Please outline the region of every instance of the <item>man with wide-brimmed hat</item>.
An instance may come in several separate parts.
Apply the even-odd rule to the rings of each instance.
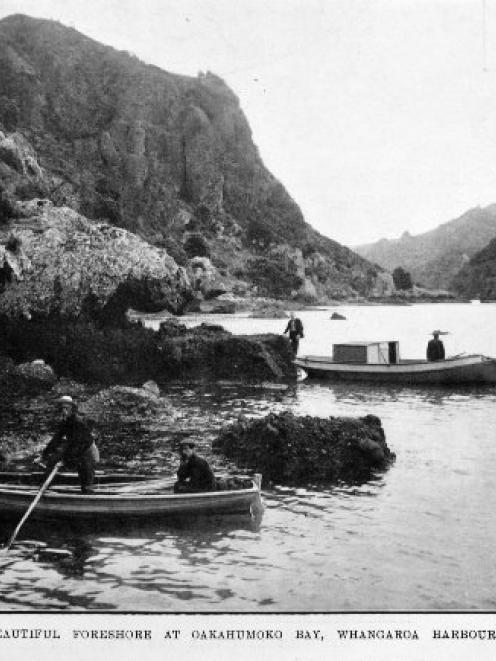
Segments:
[[[92,493],[92,486],[94,481],[95,467],[99,460],[99,453],[88,425],[79,416],[77,410],[77,404],[70,395],[64,395],[58,401],[61,419],[57,431],[42,453],[42,459],[49,473],[58,461],[63,461],[65,468],[78,471],[82,493]]]
[[[196,454],[194,442],[186,439],[181,441],[179,449],[181,460],[177,475],[178,480],[174,486],[175,493],[186,492],[199,492],[215,490],[215,478],[212,469],[206,460]]]
[[[441,331],[436,330],[432,332],[433,338],[428,343],[426,355],[428,361],[432,362],[434,361],[445,360],[445,351],[443,342],[439,338]]]

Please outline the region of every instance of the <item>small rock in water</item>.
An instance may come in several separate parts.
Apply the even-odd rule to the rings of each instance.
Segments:
[[[331,315],[330,319],[333,320],[346,320],[346,317],[336,312],[335,312]]]
[[[158,397],[160,396],[160,391],[159,387],[156,382],[152,380],[148,380],[142,385],[142,389],[146,390],[151,393]]]

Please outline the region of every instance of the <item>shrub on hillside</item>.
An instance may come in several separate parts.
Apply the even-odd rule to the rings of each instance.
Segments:
[[[302,280],[296,273],[296,267],[292,261],[287,262],[282,256],[272,256],[271,258],[261,257],[252,258],[248,261],[247,268],[247,276],[258,288],[260,295],[284,298],[289,297],[294,290],[298,290],[302,284]]]
[[[198,256],[201,257],[210,257],[210,249],[206,241],[201,234],[193,234],[188,237],[184,243],[184,249],[188,257],[191,258]]]
[[[395,288],[401,290],[411,290],[413,285],[410,273],[406,271],[401,267],[396,267],[393,272],[392,275]]]

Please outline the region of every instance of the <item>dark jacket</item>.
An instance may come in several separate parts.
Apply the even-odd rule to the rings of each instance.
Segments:
[[[432,361],[443,360],[445,357],[445,352],[443,343],[440,339],[432,338],[428,343],[426,356],[428,361]]]
[[[181,463],[177,472],[178,482],[186,486],[192,491],[210,491],[215,489],[215,478],[212,470],[206,460],[201,457],[194,454],[186,460]]]
[[[58,455],[64,462],[68,466],[77,466],[84,460],[87,453],[94,443],[92,435],[88,426],[77,414],[73,413],[65,420],[61,422],[54,436],[44,450],[42,454],[44,461],[51,455]]]
[[[303,326],[301,320],[297,318],[293,319],[290,319],[284,332],[285,333],[289,333],[290,337],[295,336],[303,337]]]

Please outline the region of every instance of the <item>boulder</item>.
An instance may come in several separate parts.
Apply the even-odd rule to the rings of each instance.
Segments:
[[[270,319],[288,318],[288,315],[282,304],[284,303],[273,300],[269,300],[265,301],[258,301],[250,316],[251,318]]]
[[[166,322],[161,325],[159,333],[160,341],[160,349],[167,362],[167,373],[174,374],[175,378],[201,380],[225,380],[239,382],[276,382],[294,380],[296,376],[295,368],[292,363],[293,357],[289,343],[284,336],[271,334],[259,335],[233,335],[220,326],[205,323],[189,329],[182,325]]]
[[[53,369],[40,358],[31,362],[23,363],[16,366],[11,372],[12,377],[26,386],[35,389],[43,388],[50,389],[56,383],[57,377]]]
[[[105,321],[109,325],[120,323],[127,309],[134,307],[146,312],[154,312],[164,309],[179,312],[192,294],[185,271],[162,249],[154,247],[128,231],[102,223],[93,223],[67,207],[54,207],[50,202],[40,206],[37,201],[32,209],[23,208],[25,216],[14,220],[0,234],[0,243],[5,245],[0,260],[8,264],[12,276],[4,279],[0,292],[0,314],[11,318],[58,314],[65,317],[86,317]],[[22,248],[22,253],[7,249],[14,243]]]
[[[213,450],[224,454],[241,468],[247,468],[262,473],[264,482],[288,485],[302,485],[314,483],[331,484],[341,481],[356,482],[367,480],[374,470],[387,468],[395,458],[386,443],[380,420],[376,416],[370,415],[360,418],[321,418],[309,416],[296,416],[290,412],[271,414],[261,419],[253,420],[243,419],[224,429],[213,445]]]
[[[166,400],[162,399],[152,386],[152,381],[145,383],[146,387],[136,388],[121,386],[114,386],[100,391],[84,403],[80,408],[81,413],[96,424],[119,424],[126,425],[156,414],[159,410],[163,410],[166,405]]]
[[[221,277],[218,271],[208,257],[195,256],[189,262],[187,271],[189,279],[192,284],[195,291],[200,293],[205,300],[210,300],[228,292],[230,288],[229,284]]]
[[[209,314],[234,314],[236,311],[236,307],[235,303],[227,301],[214,301],[211,300],[207,301],[200,301],[198,305],[198,311],[202,313]]]
[[[147,380],[142,386],[142,389],[148,392],[157,397],[161,396],[160,395],[160,390],[158,385],[155,381],[151,380]]]
[[[340,314],[341,313],[333,312],[330,318],[332,320],[346,320],[346,318],[345,316]]]
[[[168,400],[159,396],[149,381],[143,388],[116,386],[101,390],[79,407],[80,413],[92,427],[102,459],[108,465],[120,465],[141,456],[150,454],[153,450],[153,429],[163,416],[169,420],[174,417],[173,407]]]

